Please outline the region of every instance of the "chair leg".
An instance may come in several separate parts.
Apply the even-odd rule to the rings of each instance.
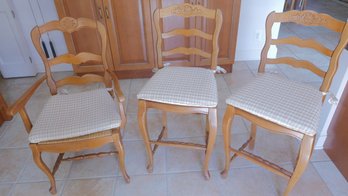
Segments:
[[[257,125],[254,123],[252,123],[251,126],[250,138],[252,138],[252,139],[249,144],[248,147],[250,150],[253,150],[255,145],[256,135]]]
[[[125,154],[123,145],[122,140],[122,138],[119,131],[117,131],[117,133],[113,135],[113,141],[116,149],[118,153],[119,165],[121,171],[125,181],[128,183],[130,182],[130,179],[127,173],[125,165]]]
[[[56,185],[54,176],[51,172],[47,166],[43,161],[41,156],[41,152],[39,151],[38,146],[37,144],[30,144],[30,147],[32,151],[33,157],[33,159],[36,164],[46,175],[49,179],[51,186],[49,190],[49,191],[51,194],[55,194],[57,193],[56,189]]]
[[[313,151],[315,136],[311,136],[305,135],[303,139],[302,140],[301,145],[299,150],[299,154],[297,160],[296,166],[292,175],[289,181],[286,189],[284,193],[284,195],[289,195],[290,192],[298,181],[305,170],[308,164]]]
[[[167,138],[168,134],[167,119],[167,114],[164,110],[162,113],[162,124],[164,132],[163,133],[163,138]]]
[[[205,131],[205,135],[206,139],[205,137],[206,145],[208,144],[209,132],[209,125],[210,127],[209,122],[209,115],[206,115],[206,124]]]
[[[146,110],[147,112],[146,106],[146,102],[141,100],[140,99],[138,106],[138,122],[140,130],[140,132],[143,138],[145,147],[148,157],[147,169],[149,173],[152,173],[153,171],[153,154],[151,149],[151,145],[147,128],[147,123]]]
[[[222,129],[224,141],[225,162],[225,166],[223,172],[222,170],[221,174],[223,178],[227,178],[230,166],[230,151],[231,133],[230,135],[231,124],[235,114],[235,110],[234,107],[230,106],[227,106],[226,112],[225,112],[222,124]]]
[[[208,115],[209,127],[209,133],[207,146],[204,164],[203,170],[205,178],[208,179],[210,178],[210,174],[208,170],[209,168],[209,163],[214,146],[216,138],[217,130],[217,109],[215,108],[211,108],[213,109],[209,109]]]

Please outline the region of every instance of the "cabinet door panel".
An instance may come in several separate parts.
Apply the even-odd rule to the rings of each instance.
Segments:
[[[240,0],[228,0],[230,1],[222,0],[199,0],[203,1],[203,5],[211,9],[221,9],[223,16],[223,21],[221,31],[219,35],[219,64],[233,64],[234,62],[236,42],[238,28],[239,14],[240,4]],[[215,27],[215,23],[213,20],[205,19],[198,23],[204,31],[210,34],[212,34]],[[211,51],[212,47],[211,41],[207,41],[203,39],[200,39],[201,48],[206,51]],[[207,64],[208,62],[206,59],[200,58],[201,62],[198,64]]]
[[[149,1],[139,0],[111,0],[109,1],[105,0],[104,3],[106,12],[109,12],[109,17],[107,17],[108,26],[113,55],[116,63],[116,70],[122,70],[152,68],[154,64],[153,45],[151,30],[151,20],[150,5]]]
[[[60,18],[67,16],[75,18],[79,18],[82,17],[97,20],[105,25],[103,18],[102,6],[102,2],[98,0],[56,0],[55,2]],[[71,36],[69,34],[65,34],[65,37],[67,44],[68,49],[70,53],[89,52],[100,54],[101,52],[101,44],[99,36],[97,30],[87,29],[83,29],[79,31],[72,33]],[[77,72],[84,72],[95,71],[100,70],[99,65],[95,65],[92,63],[86,63],[79,66],[74,66],[74,70]],[[114,71],[114,67],[110,49],[108,46],[107,53],[107,61],[110,69]],[[88,66],[86,65],[94,65],[94,67]]]

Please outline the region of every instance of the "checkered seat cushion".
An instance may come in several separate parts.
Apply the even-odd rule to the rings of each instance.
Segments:
[[[301,83],[293,81],[270,74],[261,74],[252,81],[233,93],[231,97],[226,100],[226,103],[240,109],[262,118],[290,129],[296,131],[312,136],[315,135],[318,127],[322,103],[322,94],[319,90],[315,89],[311,86]]]
[[[86,138],[97,137],[104,134],[98,132],[120,127],[121,121],[116,104],[106,89],[97,89],[95,90],[66,95],[57,95],[50,98],[44,107],[32,129],[29,135],[29,140],[31,143],[35,143],[75,138],[82,136],[89,136]]]
[[[210,70],[202,68],[186,67],[167,67],[158,71],[145,85],[142,90],[138,93],[137,98],[144,100],[169,104],[175,105],[195,107],[216,107],[218,102],[217,91],[217,86],[215,77],[213,72]]]

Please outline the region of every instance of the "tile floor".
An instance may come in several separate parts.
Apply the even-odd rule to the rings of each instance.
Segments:
[[[137,105],[136,94],[148,79],[141,79],[121,80],[121,85],[126,97],[128,123],[124,133],[124,144],[126,152],[126,163],[128,172],[131,177],[131,183],[126,185],[118,170],[117,158],[112,156],[103,158],[80,161],[64,162],[59,169],[56,175],[58,195],[228,195],[280,195],[284,189],[287,181],[241,158],[237,158],[231,165],[230,176],[225,180],[220,177],[219,173],[223,167],[224,161],[221,131],[221,120],[226,106],[224,100],[236,89],[255,76],[258,65],[258,61],[243,61],[235,64],[233,73],[216,76],[219,88],[219,105],[218,109],[219,125],[218,136],[210,167],[212,178],[208,181],[204,180],[201,171],[204,156],[204,152],[162,147],[156,152],[154,170],[153,174],[148,174],[145,168],[146,158],[143,143],[140,137],[137,122]],[[49,195],[48,189],[49,185],[47,178],[33,163],[26,132],[18,114],[12,121],[7,122],[0,127],[0,195]],[[348,195],[348,184],[322,149],[314,152],[310,165],[290,195]],[[286,168],[292,169],[295,161],[298,147],[298,142],[294,139],[284,136],[271,134],[259,128],[255,153],[282,165]],[[199,115],[183,115],[170,114],[168,118],[169,138],[191,141],[204,142],[204,118]],[[294,24],[282,25],[280,36],[287,36],[293,34],[306,38],[314,36],[329,47],[333,47],[333,43],[337,42],[337,34],[318,28],[308,28],[300,31]],[[29,78],[0,80],[0,90],[7,102],[12,103],[32,84],[36,78]],[[320,86],[320,78],[299,70],[295,70],[285,65],[268,66],[268,72],[279,74],[290,79],[299,80],[315,86]],[[323,69],[327,68],[328,59],[311,51],[304,52],[299,48],[286,46],[278,49],[278,56],[287,55],[292,55],[298,58],[307,58],[317,64]],[[332,2],[323,0],[317,1],[309,1],[309,8],[329,13],[342,20],[347,18],[348,9]],[[50,95],[47,87],[43,84],[28,104],[29,115],[34,121]],[[238,146],[249,136],[250,122],[237,117],[233,123],[232,133],[233,137],[232,145]],[[155,111],[150,111],[148,117],[152,138],[160,131],[160,124],[156,120],[160,118],[160,114]],[[44,154],[44,159],[52,168],[56,156],[52,154]],[[86,90],[99,87],[101,85],[92,85],[77,89],[77,91]],[[67,72],[55,73],[56,77],[63,77],[73,73]],[[70,93],[74,93],[74,88],[66,87]],[[103,146],[107,150],[113,146]],[[312,3],[317,2],[320,6]]]

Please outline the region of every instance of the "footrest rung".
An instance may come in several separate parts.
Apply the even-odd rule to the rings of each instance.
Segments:
[[[157,145],[169,146],[173,147],[188,148],[202,150],[206,150],[206,145],[190,143],[186,142],[172,141],[156,141],[150,140],[150,143]]]
[[[239,156],[242,156],[246,158],[246,159],[259,165],[266,169],[271,171],[281,176],[288,178],[288,179],[291,178],[292,174],[291,172],[267,160],[262,158],[262,157],[255,155],[247,151],[243,150],[238,150],[231,148],[230,147],[231,151],[232,151]]]
[[[94,153],[86,154],[72,157],[68,157],[60,160],[64,161],[79,160],[91,158],[102,157],[110,155],[118,154],[118,152],[116,151],[112,151],[108,152],[104,152]]]

